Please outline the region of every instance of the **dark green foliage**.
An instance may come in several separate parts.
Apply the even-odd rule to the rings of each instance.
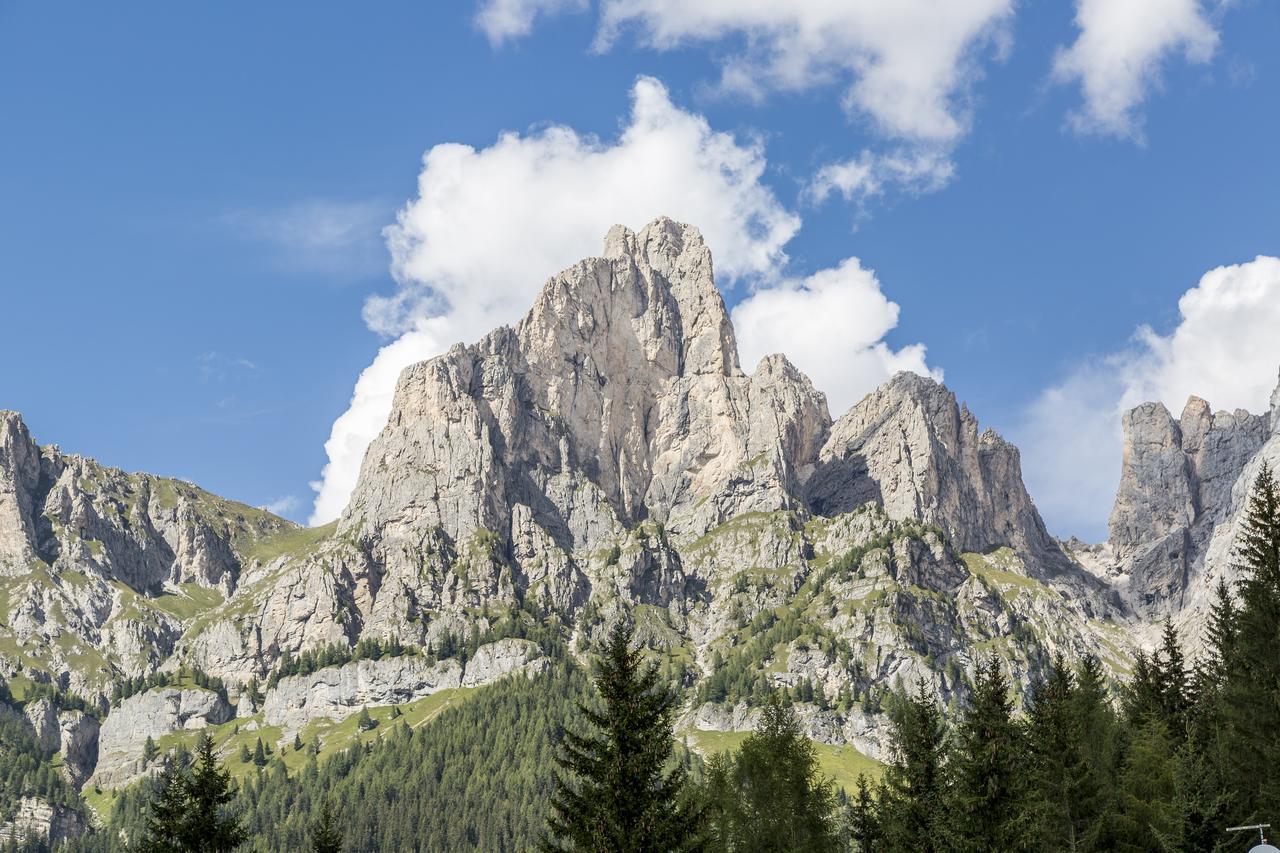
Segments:
[[[686,771],[681,765],[672,765],[672,720],[677,698],[659,683],[655,666],[645,663],[642,651],[632,648],[633,629],[619,622],[611,629],[597,666],[594,682],[601,706],[579,705],[579,715],[590,730],[565,729],[556,758],[555,785],[543,848],[550,851],[598,851],[602,853],[700,850],[698,831],[702,811],[685,795]]]
[[[153,761],[159,756],[159,749],[152,736],[148,735],[144,744],[143,751],[143,759],[147,764]]]
[[[953,841],[956,850],[977,853],[995,850],[1014,852],[1032,849],[1026,764],[1026,740],[1022,730],[1014,720],[1010,686],[1001,669],[999,660],[993,656],[978,666],[971,703],[958,727],[950,763]]]
[[[878,807],[876,800],[877,794],[864,774],[859,774],[855,794],[850,807],[849,834],[854,853],[873,853],[878,850],[882,836]]]
[[[1235,553],[1241,575],[1238,587],[1239,606],[1226,655],[1226,676],[1222,691],[1222,722],[1226,733],[1224,777],[1234,782],[1237,809],[1242,822],[1280,821],[1280,716],[1280,524],[1280,492],[1270,469],[1264,465],[1256,481]]]
[[[367,707],[362,707],[357,719],[357,728],[363,732],[370,731],[377,727],[377,722],[372,719],[368,712]]]
[[[822,853],[845,848],[835,821],[836,798],[831,781],[820,776],[813,743],[802,734],[792,708],[774,699],[766,705],[756,731],[745,739],[736,753],[717,756],[708,764],[706,786],[710,823],[710,850],[743,853],[758,851],[785,851]]]
[[[343,846],[343,836],[336,823],[329,804],[326,800],[321,807],[320,816],[316,822],[312,834],[311,847],[312,853],[341,853]]]
[[[211,737],[200,738],[193,765],[187,770],[176,760],[168,763],[159,780],[157,790],[151,801],[145,832],[139,847],[140,853],[222,853],[233,850],[248,838],[239,820],[228,815],[226,807],[235,795],[229,776],[217,759]]]
[[[894,747],[893,758],[886,770],[879,805],[883,849],[892,853],[938,853],[952,849],[947,804],[948,779],[945,764],[947,737],[943,721],[925,682],[919,681],[915,695],[898,700],[890,710]]]
[[[155,672],[145,676],[121,679],[114,685],[111,696],[111,704],[115,706],[125,699],[142,692],[155,688],[180,686],[189,678],[196,686],[216,692],[224,701],[228,698],[224,682],[219,678],[210,676],[199,669],[184,666],[173,672]]]
[[[295,657],[286,651],[275,670],[269,675],[266,686],[270,690],[284,677],[311,674],[321,669],[332,666],[340,666],[353,661],[394,657],[418,653],[416,648],[403,645],[398,638],[393,637],[385,640],[366,638],[359,641],[354,648],[341,644],[331,644],[305,650]],[[256,681],[252,691],[257,692]]]

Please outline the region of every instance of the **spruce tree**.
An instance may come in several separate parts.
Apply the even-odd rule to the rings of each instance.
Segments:
[[[235,795],[228,774],[218,761],[211,738],[205,736],[200,739],[192,768],[185,771],[177,761],[169,761],[156,783],[156,790],[152,797],[145,833],[139,848],[142,853],[227,853],[247,840],[247,834],[237,819],[226,814],[225,808]]]
[[[584,733],[564,731],[557,756],[551,812],[547,820],[547,836],[540,842],[544,851],[634,852],[700,850],[699,826],[703,813],[685,795],[686,770],[679,764],[667,770],[673,752],[672,723],[676,698],[659,684],[655,666],[645,664],[640,650],[631,648],[633,629],[617,623],[609,633],[594,679],[603,709],[579,704],[579,713],[591,731]]]
[[[893,759],[886,769],[880,803],[880,815],[884,850],[893,853],[939,853],[952,849],[946,812],[946,734],[942,718],[925,681],[921,678],[914,695],[898,701],[890,711],[893,742]]]
[[[1224,752],[1227,778],[1233,783],[1238,822],[1275,820],[1280,813],[1280,709],[1280,585],[1280,490],[1269,467],[1264,464],[1257,476],[1236,546],[1239,602],[1226,670],[1222,710],[1227,742]]]
[[[849,832],[853,847],[854,853],[873,853],[878,850],[882,834],[876,798],[865,775],[860,773],[858,777],[854,798],[850,806]]]
[[[758,728],[744,740],[737,752],[717,763],[709,772],[710,806],[717,812],[713,818],[714,848],[742,853],[753,851],[787,851],[820,853],[839,850],[842,845],[835,819],[836,798],[831,780],[820,776],[814,744],[801,732],[793,708],[773,697],[765,707]]]
[[[982,853],[996,850],[1013,852],[1031,849],[1030,822],[1028,818],[1024,737],[1012,716],[1013,708],[1008,682],[1001,669],[999,660],[993,655],[977,669],[971,704],[958,727],[955,750],[951,758],[953,831],[955,850]]]
[[[1095,840],[1100,832],[1100,818],[1105,813],[1104,784],[1085,757],[1082,721],[1077,713],[1075,680],[1064,659],[1058,656],[1052,662],[1046,679],[1033,688],[1027,727],[1030,788],[1033,799],[1032,816],[1039,849],[1077,851],[1107,849]]]
[[[188,808],[186,840],[191,849],[219,853],[232,850],[248,838],[247,834],[237,818],[225,814],[225,808],[235,795],[229,774],[222,766],[216,755],[212,738],[206,735],[199,740],[193,767],[186,780]]]
[[[262,739],[259,737],[256,742],[253,753],[252,760],[254,765],[260,768],[266,767],[267,759],[266,753]]]
[[[341,853],[344,842],[343,836],[335,821],[328,800],[322,806],[320,817],[313,827],[311,845],[312,853]]]
[[[1161,647],[1155,658],[1155,672],[1161,717],[1173,735],[1178,738],[1184,729],[1189,701],[1189,675],[1177,635],[1171,620],[1166,619],[1163,630]]]
[[[164,768],[151,782],[153,791],[151,797],[144,835],[138,847],[138,853],[182,853],[186,848],[182,845],[187,807],[186,778],[174,761],[166,761]]]

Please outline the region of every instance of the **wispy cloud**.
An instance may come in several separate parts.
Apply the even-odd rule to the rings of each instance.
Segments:
[[[259,508],[276,515],[285,516],[289,513],[297,509],[301,506],[301,502],[295,495],[286,495],[260,506]]]
[[[225,354],[217,351],[209,351],[200,354],[196,360],[196,366],[202,382],[207,383],[224,382],[236,375],[256,372],[258,368],[254,362],[244,357]]]
[[[304,274],[348,277],[383,272],[386,267],[386,254],[381,237],[382,228],[393,220],[394,204],[376,200],[341,201],[322,199],[309,199],[267,209],[231,211],[222,217],[223,223],[243,239],[268,245],[274,249],[280,266],[290,271]]]

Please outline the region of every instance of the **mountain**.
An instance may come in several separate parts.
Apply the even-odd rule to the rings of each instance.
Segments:
[[[1231,555],[1251,487],[1264,461],[1274,468],[1280,463],[1280,385],[1272,395],[1270,412],[1255,415],[1243,410],[1213,412],[1206,400],[1192,396],[1176,421],[1162,403],[1145,403],[1125,413],[1122,420],[1124,439],[1121,478],[1111,516],[1108,542],[1092,548],[1080,547],[1077,555],[1114,586],[1132,610],[1151,625],[1169,616],[1193,645],[1198,641],[1219,578],[1233,584],[1237,576]]]
[[[168,748],[208,731],[240,772],[237,750],[260,738],[284,752],[295,736],[331,753],[361,737],[353,716],[364,708],[420,719],[510,674],[536,675],[579,664],[610,621],[625,613],[668,677],[686,690],[679,729],[693,741],[751,727],[761,700],[778,687],[791,691],[807,734],[825,748],[883,756],[887,694],[922,680],[943,703],[962,701],[977,660],[995,653],[1015,677],[1038,674],[1053,653],[1096,654],[1116,677],[1128,672],[1131,645],[1156,619],[1197,607],[1259,456],[1280,453],[1266,416],[1211,414],[1197,401],[1176,423],[1162,407],[1144,406],[1127,415],[1124,473],[1107,544],[1060,543],[1049,534],[1022,481],[1019,453],[931,378],[900,373],[834,420],[823,395],[781,354],[744,371],[707,247],[696,228],[660,218],[637,233],[619,226],[606,234],[603,252],[549,278],[523,320],[402,372],[387,425],[369,447],[349,506],[332,525],[308,530],[180,481],[123,472],[34,443],[16,413],[0,416],[0,671],[34,732],[37,702],[102,719],[90,749],[82,735],[36,740],[72,783],[107,796],[155,769],[144,749],[148,738]]]

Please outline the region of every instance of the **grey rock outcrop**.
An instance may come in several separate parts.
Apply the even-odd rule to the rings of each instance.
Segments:
[[[141,758],[147,738],[158,740],[169,733],[181,730],[191,731],[226,722],[232,718],[233,710],[227,701],[212,691],[201,689],[156,688],[123,700],[107,717],[101,727],[98,739],[98,761],[90,782],[105,787],[122,787],[147,772],[148,768]]]
[[[274,688],[267,692],[263,708],[263,718],[267,725],[279,726],[288,734],[296,731],[312,720],[323,718],[342,720],[364,707],[400,704],[422,698],[438,691],[461,686],[463,669],[455,659],[431,663],[424,657],[410,655],[384,660],[363,660],[336,667],[325,668],[309,675],[283,678]]]
[[[808,486],[808,500],[818,513],[828,515],[847,512],[868,501],[880,502],[892,519],[917,519],[940,527],[959,550],[981,552],[1008,545],[1022,554],[1059,564],[1063,560],[1022,482],[1019,451],[990,429],[979,432],[977,419],[956,401],[954,394],[932,379],[909,373],[899,373],[836,421],[820,453]]]
[[[44,698],[29,703],[23,710],[29,726],[37,742],[42,750],[48,752],[57,752],[61,745],[61,732],[58,716],[58,707],[52,699]]]
[[[377,660],[362,660],[336,667],[325,668],[309,675],[285,677],[266,694],[262,716],[267,725],[281,727],[287,736],[313,720],[321,718],[340,720],[366,707],[401,704],[423,698],[443,689],[480,686],[514,673],[534,673],[546,666],[546,660],[538,646],[530,641],[509,638],[480,646],[464,667],[455,660],[430,661],[416,654]]]
[[[58,713],[58,724],[60,732],[59,747],[64,775],[75,788],[81,787],[97,766],[100,724],[96,718],[80,711],[69,710]]]
[[[12,818],[0,826],[0,842],[20,842],[35,839],[47,842],[52,847],[57,847],[67,840],[79,838],[87,830],[79,816],[71,810],[35,797],[22,797],[16,805],[15,813]]]
[[[186,482],[108,468],[81,456],[62,454],[55,446],[37,447],[17,413],[0,411],[0,581],[6,588],[7,612],[0,613],[0,634],[9,636],[25,664],[85,697],[102,696],[112,676],[152,673],[170,654],[184,627],[171,608],[154,602],[158,595],[190,599],[189,589],[217,589],[216,599],[231,594],[246,564],[246,549],[264,537],[294,529],[293,524],[261,510],[218,498]],[[16,664],[0,659],[0,670]]]
[[[1124,580],[1126,597],[1138,611],[1153,617],[1176,614],[1188,603],[1187,592],[1202,579],[1210,542],[1217,528],[1231,519],[1239,507],[1233,493],[1242,472],[1263,446],[1269,431],[1269,417],[1242,411],[1212,413],[1207,402],[1192,396],[1177,421],[1161,403],[1147,403],[1128,411],[1122,419],[1124,437],[1121,479],[1111,517],[1109,542],[1116,565],[1112,572]]]

